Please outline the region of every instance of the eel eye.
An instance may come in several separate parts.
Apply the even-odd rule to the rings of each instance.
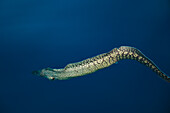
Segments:
[[[53,77],[46,77],[50,80],[55,80],[55,78]]]
[[[53,76],[51,80],[55,80],[55,78]]]

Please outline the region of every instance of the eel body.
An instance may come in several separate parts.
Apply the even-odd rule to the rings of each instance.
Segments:
[[[139,50],[133,47],[126,46],[122,46],[119,48],[115,48],[108,52],[109,53],[104,53],[88,59],[78,62],[69,64],[64,67],[65,68],[57,69],[47,68],[31,72],[35,75],[37,75],[48,78],[48,79],[53,80],[57,79],[60,80],[64,80],[75,77],[81,76],[92,73],[100,69],[105,68],[121,60],[128,59],[135,60],[143,64],[148,67],[159,75],[160,77],[168,82],[170,82],[170,77],[168,76],[160,70],[156,64],[147,57]]]

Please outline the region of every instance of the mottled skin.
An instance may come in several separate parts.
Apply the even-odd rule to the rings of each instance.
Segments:
[[[152,61],[148,58],[140,51],[137,49],[133,47],[126,46],[122,46],[119,48],[115,48],[109,52],[108,53],[104,53],[94,57],[90,58],[87,59],[80,62],[68,64],[65,68],[61,69],[57,69],[47,68],[37,71],[33,71],[33,74],[42,76],[52,80],[58,79],[59,80],[63,80],[75,77],[81,76],[92,73],[100,69],[105,68],[119,61],[124,59],[128,59],[135,60],[143,64],[148,67],[155,72],[162,78],[168,82],[170,82],[170,77],[169,77],[164,73],[155,65],[153,61]]]

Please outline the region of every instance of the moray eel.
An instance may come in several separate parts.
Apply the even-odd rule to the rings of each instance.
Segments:
[[[101,54],[96,56],[79,62],[73,63],[67,65],[63,68],[59,69],[46,68],[41,70],[31,72],[33,73],[31,74],[37,75],[48,78],[50,80],[64,80],[75,77],[81,76],[92,73],[100,69],[105,68],[121,60],[128,59],[135,60],[143,64],[148,67],[159,75],[160,77],[168,82],[170,82],[170,77],[168,76],[160,70],[156,64],[147,57],[139,50],[133,47],[126,46],[122,46],[119,48],[115,48],[110,51],[111,52]]]

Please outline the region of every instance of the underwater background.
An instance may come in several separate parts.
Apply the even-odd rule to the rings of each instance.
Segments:
[[[140,1],[136,0],[0,0],[0,78],[0,113],[170,113],[170,84],[159,77],[147,67],[133,60],[127,60],[121,61],[107,68],[103,69],[91,74],[63,81],[50,81],[45,78],[30,74],[33,70],[37,70],[48,67],[55,68],[62,68],[68,64],[82,60],[102,53],[107,52],[116,47],[125,46],[131,46],[136,47],[152,60],[166,73],[170,75],[170,0],[144,0]]]

